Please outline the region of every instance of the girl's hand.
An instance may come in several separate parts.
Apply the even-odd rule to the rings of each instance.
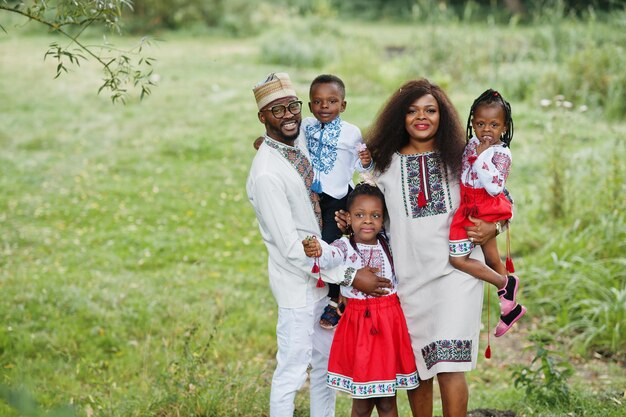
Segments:
[[[313,258],[320,257],[322,253],[321,245],[317,240],[315,236],[309,236],[302,241],[303,246],[306,256]]]
[[[495,223],[488,222],[469,216],[469,220],[473,222],[475,226],[469,226],[465,228],[467,232],[469,240],[477,245],[481,245],[491,239],[496,237],[496,228]]]
[[[483,143],[482,139],[476,149],[477,154],[480,155],[480,154],[491,146],[491,142],[489,141],[484,141]]]

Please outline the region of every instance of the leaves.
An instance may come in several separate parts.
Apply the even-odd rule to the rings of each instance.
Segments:
[[[570,403],[570,389],[566,381],[573,373],[573,369],[570,363],[561,359],[563,354],[549,348],[548,345],[553,342],[553,338],[545,333],[537,333],[529,336],[534,345],[529,348],[534,348],[536,352],[534,357],[529,366],[516,366],[512,374],[515,386],[524,388],[526,397],[546,406],[560,406]]]
[[[44,59],[50,57],[57,61],[55,79],[67,72],[70,66],[79,67],[81,62],[94,58],[102,67],[104,74],[103,83],[98,90],[98,94],[104,90],[109,92],[112,102],[124,102],[132,88],[140,89],[140,100],[151,93],[151,86],[155,85],[151,79],[153,58],[142,57],[144,47],[150,45],[150,40],[145,37],[140,40],[139,44],[127,50],[120,50],[107,43],[100,45],[85,45],[78,39],[85,29],[95,23],[104,24],[109,30],[120,33],[120,18],[124,8],[132,9],[132,3],[128,0],[74,0],[56,2],[36,1],[30,6],[22,0],[11,6],[4,2],[0,3],[0,10],[16,13],[49,27],[53,31],[64,36],[69,42],[66,46],[56,42],[51,44],[45,54]],[[6,33],[4,27],[0,27]]]

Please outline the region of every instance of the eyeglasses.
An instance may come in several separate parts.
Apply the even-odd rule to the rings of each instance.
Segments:
[[[271,111],[275,118],[280,119],[285,116],[287,109],[293,115],[297,115],[301,113],[302,105],[302,101],[294,101],[289,103],[285,106],[286,105],[275,105],[268,109],[263,109],[260,111]]]

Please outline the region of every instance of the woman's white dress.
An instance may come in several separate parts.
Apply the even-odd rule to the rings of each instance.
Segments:
[[[456,178],[450,180],[444,174],[445,168],[436,152],[409,155],[394,154],[389,167],[384,173],[376,175],[375,181],[384,193],[389,217],[386,228],[390,238],[398,283],[398,293],[407,322],[420,379],[427,380],[441,372],[464,372],[475,368],[477,359],[483,295],[483,282],[452,267],[448,260],[449,227],[455,211],[459,204],[459,184]],[[418,205],[418,195],[421,190],[426,197],[426,205]],[[482,251],[476,247],[471,257],[483,260]]]

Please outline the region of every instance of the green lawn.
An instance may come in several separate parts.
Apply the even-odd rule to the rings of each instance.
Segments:
[[[252,86],[272,70],[288,70],[305,102],[309,82],[317,73],[335,72],[346,80],[348,108],[343,117],[365,130],[389,94],[409,77],[427,76],[447,89],[464,121],[472,99],[490,85],[510,97],[516,129],[513,145],[514,167],[508,184],[517,202],[512,234],[517,268],[525,283],[521,297],[531,310],[517,332],[492,343],[494,357],[469,375],[471,390],[470,408],[511,409],[526,415],[623,415],[626,380],[622,364],[626,335],[623,329],[626,307],[624,174],[626,119],[607,115],[602,106],[620,106],[619,97],[603,102],[596,93],[618,88],[622,72],[624,32],[609,25],[579,23],[556,29],[546,27],[494,28],[455,26],[448,32],[436,27],[348,24],[335,34],[336,44],[316,44],[307,25],[299,42],[268,43],[267,38],[233,39],[167,33],[147,53],[155,58],[159,84],[147,100],[113,106],[106,95],[97,96],[100,70],[90,63],[54,81],[55,63],[42,60],[51,38],[10,29],[0,36],[0,394],[0,416],[28,415],[32,397],[46,410],[72,405],[80,416],[262,416],[268,413],[269,386],[274,365],[276,308],[266,280],[266,253],[244,190],[247,171],[254,154],[252,140],[264,131],[256,116]],[[510,362],[528,364],[533,355],[522,351],[531,334],[542,329],[558,338],[552,347],[581,365],[569,381],[574,394],[569,404],[545,405],[526,398],[523,389],[512,387]],[[579,90],[550,91],[544,85],[571,86],[576,80],[570,50],[582,44],[576,34],[588,40],[587,56],[597,53],[594,42],[601,42],[608,58],[603,78],[609,84],[592,87],[585,95]],[[468,50],[466,42],[480,41],[482,31],[493,30],[490,52]],[[560,92],[574,107],[540,106],[539,99],[552,99]],[[297,416],[308,416],[308,396],[304,392],[297,400]],[[323,45],[334,51],[333,60],[315,64]],[[351,399],[340,396],[337,415],[346,415]],[[409,413],[405,397],[400,397],[401,416]],[[491,324],[495,323],[495,297],[492,293]],[[391,46],[401,51],[400,56],[388,56]],[[485,52],[485,68],[476,64]]]

